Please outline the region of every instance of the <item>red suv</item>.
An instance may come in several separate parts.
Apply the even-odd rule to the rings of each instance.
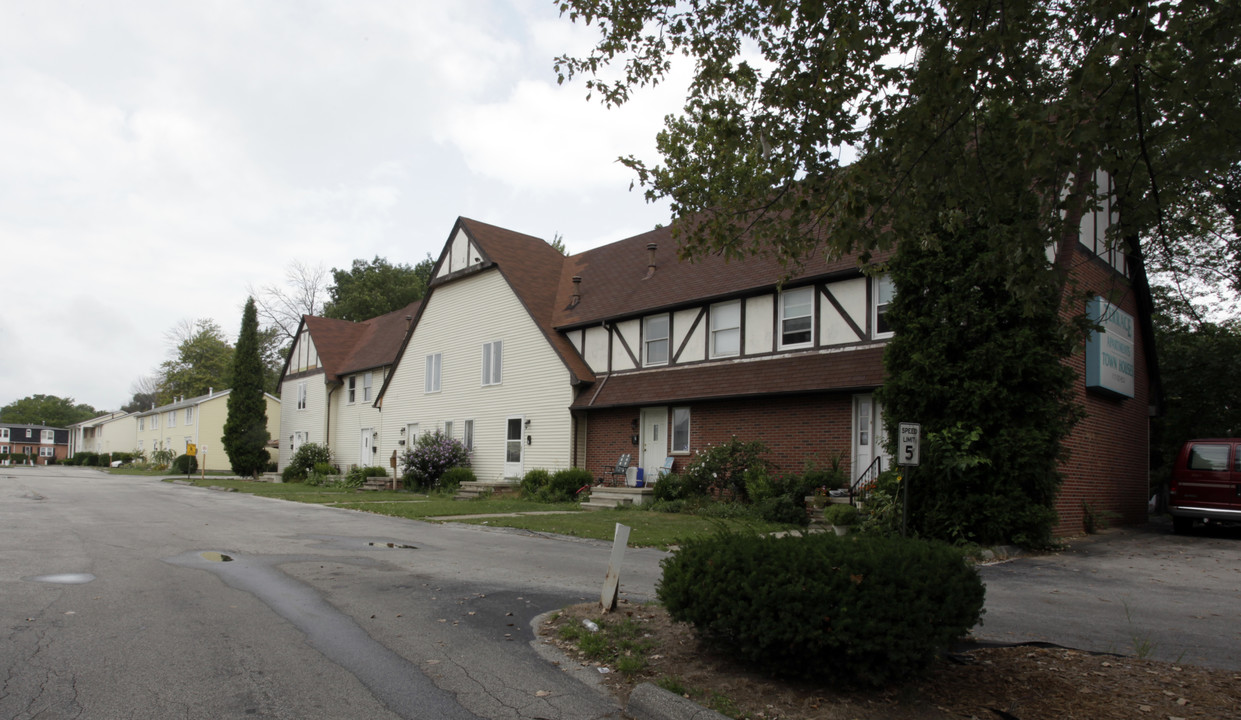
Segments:
[[[1218,522],[1241,523],[1241,438],[1191,440],[1183,446],[1173,467],[1169,492],[1168,509],[1173,518],[1174,531],[1180,533],[1191,530],[1196,520]]]

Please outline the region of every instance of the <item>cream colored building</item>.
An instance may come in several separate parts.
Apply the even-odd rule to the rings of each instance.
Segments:
[[[404,448],[421,434],[439,430],[452,436],[470,451],[472,468],[478,480],[486,482],[516,482],[528,470],[539,468],[553,471],[573,466],[575,426],[570,410],[579,379],[590,371],[567,341],[549,328],[550,311],[564,257],[543,240],[463,218],[458,220],[437,263],[428,294],[379,398],[378,439],[381,453]]]
[[[391,474],[396,444],[382,448],[378,438],[383,420],[375,400],[420,304],[415,302],[405,308],[361,322],[355,322],[304,315],[281,377],[282,404],[279,468],[286,467],[297,448],[309,442],[327,445],[331,449],[334,461],[343,470],[362,465],[386,467]]]
[[[150,458],[153,451],[169,448],[176,455],[184,454],[190,444],[195,444],[199,467],[212,471],[227,471],[231,469],[222,441],[224,426],[227,419],[227,400],[230,390],[225,390],[196,397],[179,399],[173,403],[136,413],[135,448]],[[268,431],[274,444],[280,434],[281,400],[269,394],[265,394]]]
[[[134,413],[119,411],[102,415],[69,427],[69,458],[78,452],[110,453],[117,452],[132,452],[136,446],[136,433],[137,423]]]

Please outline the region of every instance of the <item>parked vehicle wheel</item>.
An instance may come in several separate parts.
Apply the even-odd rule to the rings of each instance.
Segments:
[[[1186,517],[1175,516],[1172,518],[1173,524],[1173,531],[1177,534],[1189,534],[1193,529],[1194,521],[1192,518]]]

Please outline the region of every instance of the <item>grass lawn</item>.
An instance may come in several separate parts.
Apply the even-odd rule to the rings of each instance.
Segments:
[[[612,540],[617,522],[631,526],[629,546],[668,548],[686,537],[712,533],[721,528],[767,532],[790,529],[790,526],[749,519],[722,519],[683,514],[652,512],[637,509],[582,511],[576,503],[543,503],[506,497],[471,500],[456,500],[444,495],[426,495],[407,492],[367,491],[309,486],[299,483],[271,483],[209,476],[205,479],[191,478],[193,485],[223,487],[257,495],[293,501],[331,505],[342,508],[411,519],[451,517],[458,522],[517,528],[608,541]],[[496,513],[528,513],[542,511],[569,511],[548,515],[520,515],[513,517],[468,518],[463,516]],[[185,480],[183,476],[171,476],[162,473],[166,482]]]
[[[655,512],[634,509],[589,511],[567,515],[530,515],[514,517],[462,519],[458,522],[520,528],[535,531],[561,534],[609,541],[613,539],[616,522],[631,527],[629,546],[667,549],[687,537],[714,533],[719,529],[743,530],[750,529],[763,533],[792,529],[792,526],[750,519],[722,519],[683,514]]]

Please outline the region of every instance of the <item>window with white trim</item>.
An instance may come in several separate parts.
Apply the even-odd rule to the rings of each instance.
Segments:
[[[424,392],[428,393],[439,392],[441,388],[442,360],[442,352],[426,355],[425,371]]]
[[[370,401],[372,396],[373,372],[368,372],[363,375],[363,401]]]
[[[54,448],[48,447],[39,447],[39,457],[45,458],[54,457]]]
[[[144,452],[144,441],[140,439],[137,442],[137,451],[140,453]]]
[[[779,305],[780,313],[779,321],[780,329],[779,349],[791,349],[807,347],[813,345],[814,286],[806,286],[781,292]]]
[[[54,435],[54,431],[50,430],[42,430],[41,433],[41,443],[49,444],[53,444],[55,442]]]
[[[474,448],[474,421],[471,419],[466,419],[463,424],[463,434],[462,443],[466,450],[471,452]]]
[[[154,430],[158,429],[159,425],[159,414],[154,414],[150,416],[151,423],[150,424],[150,429]]]
[[[9,446],[7,445],[0,445],[0,454],[5,454],[9,453]]]
[[[145,431],[145,417],[138,417],[138,431]]]
[[[349,376],[347,383],[347,404],[351,404],[355,403],[356,395],[356,376]]]
[[[893,332],[887,320],[886,315],[894,296],[894,287],[890,275],[885,273],[872,279],[874,302],[872,321],[873,325],[873,334],[875,338],[884,338],[893,336]]]
[[[172,428],[176,426],[176,410],[166,412],[167,425],[166,423],[166,428]]]
[[[690,450],[690,407],[673,407],[672,412],[671,452],[675,454],[688,454]]]
[[[9,428],[5,427],[0,429],[0,440],[10,440],[10,432]]]
[[[741,304],[740,300],[725,302],[712,305],[710,309],[710,356],[714,358],[736,356],[740,354],[740,338]]]
[[[482,371],[481,384],[485,386],[490,385],[498,385],[502,383],[503,350],[503,342],[498,340],[482,344]]]
[[[297,386],[297,410],[305,410],[307,407],[307,381],[300,381]]]
[[[185,425],[188,426],[192,425],[193,421],[194,413],[194,409],[192,406],[185,408]]]
[[[664,365],[668,363],[669,353],[669,337],[670,317],[667,313],[643,318],[643,366]]]
[[[454,422],[450,420],[444,422],[444,434],[447,438],[452,439],[454,430]]]

